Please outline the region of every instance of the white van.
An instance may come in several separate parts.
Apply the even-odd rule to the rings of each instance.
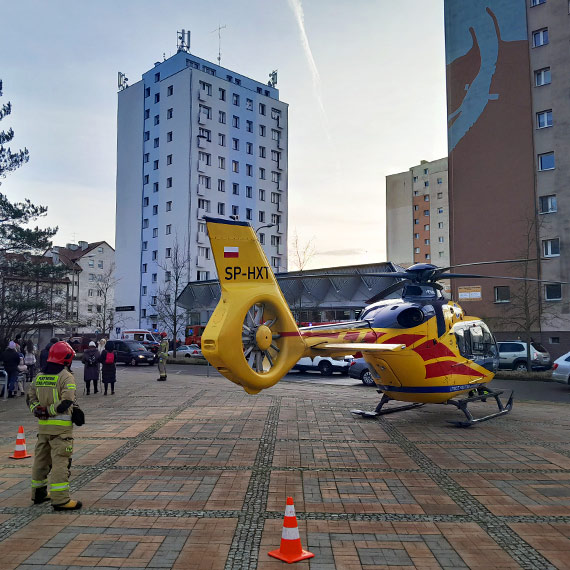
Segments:
[[[144,345],[147,349],[155,353],[157,352],[160,344],[160,339],[148,330],[140,329],[129,329],[121,332],[120,340],[132,340],[137,341]]]

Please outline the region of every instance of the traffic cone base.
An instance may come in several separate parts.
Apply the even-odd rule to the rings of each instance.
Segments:
[[[269,552],[268,555],[288,563],[292,563],[314,557],[313,553],[302,549],[292,497],[288,497],[285,512],[280,549]]]
[[[19,459],[31,457],[31,454],[27,454],[26,445],[23,426],[20,426],[18,432],[15,449],[14,453],[9,457],[15,459]]]

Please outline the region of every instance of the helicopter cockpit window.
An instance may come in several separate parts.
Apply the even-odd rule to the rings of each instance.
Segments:
[[[483,329],[479,326],[474,326],[469,329],[469,331],[471,338],[471,344],[473,352],[473,355],[484,355],[486,351],[483,336]]]
[[[462,329],[456,329],[455,333],[458,349],[461,355],[465,357],[468,357],[469,355],[467,351],[465,339],[464,330]]]

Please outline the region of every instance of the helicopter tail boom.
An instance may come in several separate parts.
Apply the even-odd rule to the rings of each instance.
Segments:
[[[305,352],[306,346],[254,231],[247,222],[235,221],[205,217],[209,237],[221,288],[221,298],[204,331],[201,342],[204,356],[219,372],[233,382],[241,386],[249,393],[256,393],[277,383],[292,367]]]

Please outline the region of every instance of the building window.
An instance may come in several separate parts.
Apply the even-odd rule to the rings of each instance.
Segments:
[[[430,230],[430,226],[431,225],[428,224],[424,225],[424,229],[425,231],[429,231]]]
[[[211,131],[207,129],[200,127],[199,130],[198,136],[202,138],[204,138],[209,142],[211,142]]]
[[[147,219],[143,219],[143,228],[148,228],[149,226],[149,220]]]
[[[265,243],[265,235],[264,233],[260,233],[259,236],[259,241],[261,245],[264,245]]]
[[[156,82],[160,81],[160,72],[158,72],[154,74],[154,82]]]
[[[414,233],[414,239],[419,239],[420,235],[419,233]]]
[[[199,175],[198,179],[198,183],[208,189],[212,188],[211,187],[211,178],[204,175]]]
[[[418,180],[418,176],[413,176],[413,182],[417,182]]]
[[[149,153],[145,153],[144,156],[143,162],[146,163],[150,162],[149,161]]]
[[[154,118],[154,124],[155,126],[158,125],[160,121],[159,116],[160,115],[155,115]]]
[[[153,230],[152,234],[153,238],[158,237],[158,228],[153,228]]]
[[[225,89],[219,88],[219,100],[225,101],[226,99],[226,93]]]
[[[547,110],[536,113],[536,117],[537,125],[537,129],[551,127],[553,123],[552,120],[552,110]]]
[[[159,186],[158,182],[154,182],[156,183],[153,183],[153,192],[155,193],[159,191]]]
[[[560,255],[560,238],[554,238],[542,241],[543,247],[543,253],[544,257],[556,257]]]
[[[538,170],[540,171],[551,170],[555,168],[555,161],[554,152],[547,152],[549,153],[539,154],[538,157]]]
[[[223,111],[219,111],[219,123],[225,124],[226,122],[226,113]]]
[[[88,264],[89,267],[94,267],[94,261],[93,259],[89,259]]]
[[[250,208],[246,208],[246,220],[252,220],[252,209]]]
[[[167,224],[165,228],[165,235],[170,235],[171,233],[171,224]],[[209,209],[208,210],[209,212]]]
[[[548,36],[548,28],[542,28],[544,29],[537,30],[532,32],[532,43],[533,47],[539,47],[545,45],[549,43]]]
[[[265,125],[259,125],[259,135],[265,137],[266,135],[266,129]]]
[[[245,143],[245,152],[248,154],[253,154],[253,143],[247,142],[249,143]]]
[[[561,284],[546,284],[545,287],[545,299],[550,301],[555,300],[562,300]]]
[[[154,139],[154,148],[158,148],[159,146],[159,137],[158,137]]]
[[[246,197],[248,198],[252,198],[252,187],[250,186],[246,186]]]
[[[223,179],[218,179],[218,191],[223,192],[225,192],[225,180]]]
[[[418,247],[414,248],[414,252],[415,254],[419,254],[420,253],[420,249],[421,248]]]
[[[172,96],[173,94],[173,86],[171,85],[167,87],[167,96]]]
[[[154,160],[153,165],[153,169],[156,170],[159,168],[159,160]]]
[[[165,251],[165,258],[170,258],[171,256],[171,248],[166,248]]]
[[[494,303],[506,303],[510,302],[510,286],[494,286]]]
[[[441,185],[443,181],[442,178],[437,178],[437,182],[438,186],[440,183]]]
[[[171,188],[172,186],[172,177],[168,177],[166,181],[166,186],[167,188]]]
[[[202,209],[207,212],[210,212],[210,200],[200,199],[198,201],[198,208],[201,209]]]
[[[150,117],[150,109],[145,109],[144,112],[144,117],[145,119],[149,119]]]
[[[424,202],[429,202],[430,200],[430,198],[428,194],[427,194],[425,195],[424,196]]]
[[[91,304],[89,304],[87,308],[88,313],[89,312],[93,312],[93,305]]]
[[[223,169],[225,169],[225,157],[218,156],[218,168]]]
[[[535,71],[534,73],[535,79],[535,86],[541,86],[546,85],[551,83],[551,76],[550,67],[546,67]]]
[[[548,195],[539,197],[539,213],[543,214],[548,213],[552,213],[557,212],[557,202],[556,195]]]
[[[423,213],[424,216],[428,216],[430,215],[430,211],[428,210],[424,210]]]
[[[279,268],[280,264],[280,258],[278,257],[272,257],[272,264],[273,268]]]
[[[253,176],[253,166],[249,164],[246,164],[246,175],[249,176]]]
[[[414,225],[418,225],[419,223],[419,219],[414,219]]]
[[[150,87],[146,87],[144,91],[144,97],[146,98],[150,96]]]
[[[232,184],[233,194],[235,195],[239,195],[239,185],[238,183],[234,183]]]
[[[168,155],[167,156],[167,165],[171,165],[172,164],[172,160],[173,156],[172,154]]]
[[[160,93],[156,93],[154,96],[154,103],[158,103],[160,100]]]
[[[424,181],[424,187],[429,187],[429,181]]]
[[[263,168],[259,168],[259,179],[265,180],[264,179],[266,178],[265,169]]]
[[[442,214],[444,213],[444,209],[442,208],[438,208],[437,212],[439,213],[437,214]]]
[[[201,246],[198,246],[198,256],[208,259],[210,258],[210,252],[209,248]]]
[[[218,136],[218,142],[219,146],[225,147],[225,134],[219,133]]]
[[[443,236],[439,236],[438,238],[438,242],[440,243],[444,243],[444,238]]]
[[[428,239],[424,239],[424,244],[426,245],[430,245],[430,240]]]
[[[152,209],[152,213],[153,215],[157,215],[158,213],[158,205],[153,205]]]
[[[148,264],[144,263],[142,265],[142,272],[145,273],[147,272],[147,265]],[[90,275],[91,277],[91,274]]]
[[[217,208],[217,213],[220,215],[225,215],[225,204],[223,203],[218,203]]]
[[[157,274],[155,273],[154,272],[151,276],[151,280],[154,284],[155,283],[157,282]]]
[[[239,150],[239,139],[235,138],[232,138],[232,149],[235,150]]]
[[[444,198],[443,197],[443,193],[442,192],[438,192],[437,194],[437,198],[440,199]]]
[[[173,108],[169,108],[167,111],[167,119],[171,119],[173,116]]]
[[[259,211],[258,216],[259,222],[264,223],[265,221],[265,212],[263,211]]]
[[[211,84],[209,84],[203,81],[199,81],[199,85],[200,89],[206,93],[207,95],[211,96],[212,92],[212,88]]]
[[[235,217],[236,220],[239,216],[239,207],[235,205],[232,205],[232,216],[236,216]]]
[[[171,211],[172,209],[172,201],[167,201],[166,204],[166,211]]]
[[[259,200],[261,201],[265,201],[265,190],[263,189],[259,189]]]
[[[253,133],[253,122],[249,120],[247,120],[246,123],[246,128],[247,132]]]
[[[232,96],[232,104],[236,106],[239,106],[240,104],[240,98],[238,94],[233,93]]]
[[[237,116],[233,116],[232,119],[232,126],[235,128],[239,128],[240,124],[239,117]]]
[[[235,173],[239,173],[239,162],[237,161],[232,161],[232,171]]]
[[[145,184],[145,185],[149,183],[149,175],[147,174],[148,175],[144,175],[143,180],[143,184]]]
[[[426,253],[425,256],[425,260],[430,260],[431,257],[429,253]]]
[[[167,142],[172,142],[173,138],[173,132],[171,131],[167,133]]]
[[[142,295],[146,295],[147,293],[147,286],[142,286]]]
[[[264,115],[266,115],[266,105],[262,103],[259,103],[259,114]]]
[[[153,250],[151,256],[152,260],[155,261],[157,260],[158,256],[158,252],[157,250]]]
[[[532,7],[537,6],[546,2],[546,0],[530,0],[530,6]]]

